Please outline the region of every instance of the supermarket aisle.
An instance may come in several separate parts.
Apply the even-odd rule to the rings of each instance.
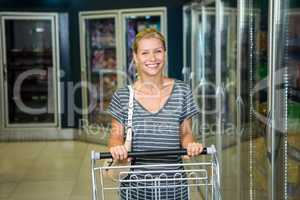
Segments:
[[[91,199],[90,179],[89,175],[90,165],[90,152],[93,148],[98,151],[105,150],[105,146],[80,142],[67,141],[61,142],[29,142],[7,143],[0,143],[0,200],[51,200],[55,199],[60,200],[80,200]]]

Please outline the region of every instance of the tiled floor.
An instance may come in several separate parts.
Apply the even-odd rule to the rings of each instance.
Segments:
[[[80,142],[65,141],[63,142],[31,142],[9,143],[0,143],[0,200],[59,200],[80,200],[91,199],[90,169],[90,154],[91,150],[103,151],[106,150],[104,146]]]

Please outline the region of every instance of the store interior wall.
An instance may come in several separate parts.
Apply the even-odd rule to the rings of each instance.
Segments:
[[[189,1],[187,0],[148,0],[144,1],[136,0],[122,0],[110,1],[88,0],[41,0],[37,1],[33,0],[25,0],[21,1],[15,0],[0,0],[0,12],[54,12],[61,13],[65,16],[63,23],[68,26],[68,30],[59,30],[62,31],[68,31],[69,37],[68,41],[60,41],[60,54],[61,58],[60,69],[65,73],[61,80],[62,85],[75,84],[81,81],[80,72],[80,51],[79,28],[79,19],[78,15],[80,11],[95,11],[119,9],[133,8],[156,7],[163,6],[167,8],[168,56],[168,75],[173,78],[182,79],[183,57],[183,39],[182,16],[182,6]],[[81,115],[75,112],[74,123],[68,123],[68,112],[66,107],[62,113],[61,128],[78,128]],[[74,96],[75,105],[80,108],[82,104],[81,97],[81,91],[77,91]],[[68,93],[67,89],[64,89],[61,96],[67,97]],[[68,105],[67,98],[64,98],[64,105]]]

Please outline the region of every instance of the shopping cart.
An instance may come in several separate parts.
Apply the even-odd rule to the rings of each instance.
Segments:
[[[221,200],[219,166],[216,149],[214,145],[203,149],[202,154],[207,154],[205,159],[208,161],[196,162],[186,162],[178,164],[141,165],[121,166],[100,166],[102,162],[97,163],[98,160],[111,158],[111,154],[107,152],[98,152],[92,151],[91,156],[92,194],[92,200],[119,199],[124,199],[128,200],[133,199],[169,200],[178,199],[190,199]],[[128,153],[129,157],[150,156],[152,157],[159,156],[186,155],[187,153],[185,149],[181,149],[177,150],[165,150],[155,151],[133,152]],[[118,176],[114,179],[107,176],[108,171],[115,171]]]

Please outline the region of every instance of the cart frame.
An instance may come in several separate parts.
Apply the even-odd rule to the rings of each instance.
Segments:
[[[196,188],[202,195],[203,199],[221,200],[220,185],[220,172],[217,152],[214,145],[209,146],[211,147],[204,148],[203,154],[208,154],[210,157],[209,161],[205,162],[184,163],[174,164],[139,165],[123,166],[100,166],[95,162],[102,159],[112,158],[109,152],[99,152],[91,151],[91,158],[92,194],[92,200],[105,200],[105,193],[109,191],[118,191],[120,196],[122,191],[126,193],[126,198],[130,199],[130,193],[128,193],[134,189],[139,190],[147,190],[151,189],[153,191],[151,199],[156,200],[161,200],[160,191],[164,189],[169,190],[176,190],[173,188],[183,187],[187,187],[188,195],[190,195],[190,190],[194,190]],[[156,151],[138,152],[131,152],[127,155],[134,157],[148,155],[155,156],[164,154],[165,155],[186,155],[186,150],[179,150]],[[116,186],[105,186],[105,174],[107,170],[116,171],[119,173],[118,174]],[[169,167],[178,167],[178,170],[161,170]],[[167,176],[168,173],[172,173],[175,176],[171,177]],[[141,168],[146,168],[146,170],[140,171]],[[168,183],[174,181],[174,185]],[[123,178],[125,177],[131,177],[129,178]],[[121,186],[127,184],[127,186]]]

